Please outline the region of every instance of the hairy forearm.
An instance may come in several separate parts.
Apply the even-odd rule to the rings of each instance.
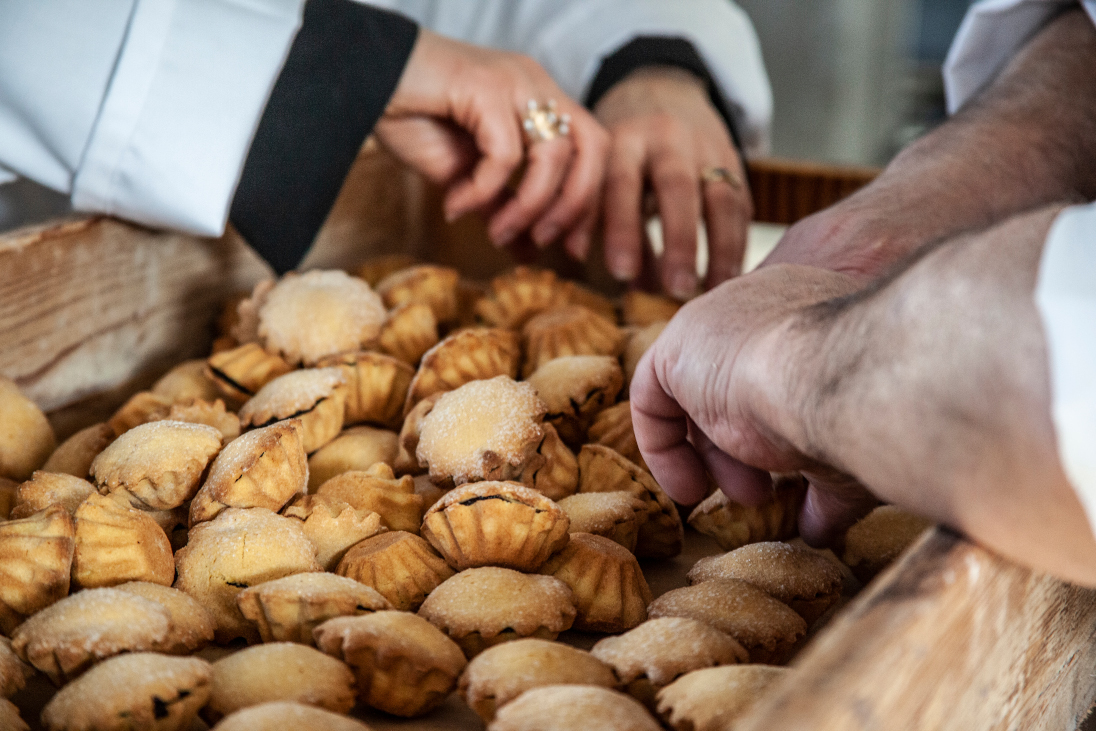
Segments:
[[[853,475],[880,497],[926,514],[961,530],[1006,555],[1073,580],[1096,584],[1096,546],[1079,502],[1059,465],[1052,423],[1045,343],[1032,295],[1044,238],[1060,208],[1053,207],[1020,216],[980,234],[958,239],[933,249],[906,270],[866,292],[805,311],[798,326],[810,352],[818,353],[797,371],[800,430],[794,435],[804,452]]]

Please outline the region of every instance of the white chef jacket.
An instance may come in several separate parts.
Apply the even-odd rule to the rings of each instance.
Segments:
[[[157,227],[173,228],[201,235],[220,235],[261,113],[301,22],[302,0],[0,0],[0,183],[23,176],[70,195],[75,209],[108,213]],[[442,31],[532,54],[548,65],[562,88],[578,97],[596,72],[601,57],[639,34],[681,35],[692,39],[742,121],[743,136],[754,150],[764,149],[771,110],[771,95],[754,33],[743,11],[723,0],[451,0],[445,3],[408,3],[407,11],[428,19]]]
[[[1052,401],[1051,407],[1060,461],[1085,509],[1091,525],[1096,533],[1096,203],[1068,208],[1053,222],[1043,252],[1034,296],[1047,344]],[[1062,0],[984,0],[970,8],[946,60],[944,77],[949,111],[954,112],[991,82],[1013,55],[1065,6],[1076,5]],[[1096,23],[1096,0],[1084,0],[1083,7]]]

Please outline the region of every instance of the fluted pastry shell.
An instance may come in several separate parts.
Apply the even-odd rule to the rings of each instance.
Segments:
[[[59,505],[72,515],[88,496],[96,493],[95,487],[88,481],[68,474],[47,472],[40,470],[33,473],[31,479],[19,485],[16,492],[15,504],[8,516],[12,519],[26,518],[53,505]]]
[[[527,377],[549,361],[562,356],[583,355],[603,355],[617,357],[622,349],[625,335],[614,322],[578,305],[567,305],[544,311],[528,320],[522,330],[522,343],[524,354],[523,376]]]
[[[35,469],[40,468],[54,450],[56,443],[52,428],[42,410],[21,392],[15,382],[0,375],[0,412],[3,416],[3,427],[0,431],[0,477],[20,481],[28,479]]]
[[[565,442],[573,446],[586,442],[588,428],[599,413],[614,403],[623,383],[623,377],[619,363],[613,356],[577,355],[554,358],[543,364],[527,378],[549,409],[544,420],[554,425]]]
[[[674,616],[691,618],[704,622],[733,637],[748,651],[751,662],[782,664],[788,660],[800,639],[806,634],[807,626],[802,617],[787,606],[753,585],[736,579],[714,579],[700,584],[672,590],[655,599],[648,607],[648,613],[651,618]]]
[[[95,663],[123,652],[155,651],[170,634],[172,621],[170,613],[158,603],[133,594],[109,588],[85,590],[64,598],[39,612],[18,627],[12,635],[12,647],[21,658],[45,674],[58,686],[78,676]]]
[[[314,270],[302,274],[288,273],[271,289],[258,309],[258,337],[264,348],[281,356],[290,364],[312,365],[327,356],[360,350],[378,335],[387,313],[378,295],[363,281],[338,270]]]
[[[339,368],[319,368],[294,371],[272,380],[242,406],[239,413],[241,425],[256,427],[268,426],[277,421],[293,418],[300,419],[301,440],[306,452],[310,454],[335,438],[342,429],[345,416],[346,377]]]
[[[455,641],[469,658],[494,645],[524,637],[554,640],[558,634],[572,626],[576,613],[572,592],[565,583],[553,577],[523,573],[502,567],[489,566],[464,570],[445,581],[432,592],[420,608],[419,613]]]
[[[218,338],[227,338],[235,340],[235,333],[241,320],[240,305],[251,298],[253,291],[239,290],[229,296],[223,303],[216,322],[216,333]],[[261,282],[267,292],[273,285],[273,281],[268,279]],[[253,336],[257,325],[257,316],[256,321],[250,325]],[[249,341],[256,338],[252,337]]]
[[[227,444],[211,465],[207,479],[190,503],[189,522],[191,526],[213,519],[225,508],[264,508],[277,512],[296,495],[304,492],[308,479],[308,466],[301,436],[301,422],[297,419],[289,419],[248,432]]]
[[[579,630],[599,632],[620,632],[637,626],[647,618],[646,608],[652,597],[648,584],[634,555],[611,539],[587,533],[574,533],[565,548],[550,558],[540,569],[540,573],[552,576],[566,583],[572,590],[577,613],[573,627]]]
[[[424,511],[431,507],[446,494],[447,490],[440,487],[435,484],[430,480],[428,475],[417,475],[413,479],[415,493],[423,497],[423,503]]]
[[[521,353],[518,336],[511,331],[498,328],[471,328],[451,334],[426,352],[410,385],[404,410],[405,415],[420,401],[434,394],[453,390],[472,381],[489,379],[498,376],[517,377]]]
[[[479,482],[456,488],[445,495],[427,511],[422,524],[422,534],[456,570],[485,566],[500,566],[525,571],[535,571],[554,553],[567,544],[569,519],[559,506],[536,491],[513,482]]]
[[[576,456],[563,442],[555,428],[546,422],[542,426],[544,436],[536,450],[536,454],[543,459],[532,458],[519,477],[519,481],[553,500],[558,500],[575,493],[578,487],[578,464]]]
[[[539,459],[536,450],[543,438],[541,423],[546,408],[530,385],[514,381],[505,375],[487,380],[473,381],[440,396],[430,411],[423,416],[419,425],[419,438],[415,453],[419,462],[428,465],[431,478],[440,483],[460,484],[484,480],[509,480],[520,476],[530,462]]]
[[[579,493],[627,491],[647,504],[647,519],[639,528],[635,554],[641,558],[669,558],[680,553],[683,541],[683,527],[675,505],[649,473],[608,447],[589,444],[583,446],[578,458],[580,474]]]
[[[165,397],[174,403],[187,403],[198,401],[212,402],[221,397],[221,392],[217,385],[207,374],[207,360],[199,358],[183,361],[172,368],[159,379],[155,383],[150,390],[154,394]]]
[[[347,472],[332,478],[318,488],[317,495],[345,502],[357,509],[378,513],[383,524],[387,529],[417,533],[422,520],[423,499],[414,492],[413,479],[409,476],[396,478],[391,468],[383,463],[377,463],[367,470]]]
[[[564,281],[559,284],[565,293],[567,303],[582,306],[614,322],[618,319],[617,304],[608,297],[573,281]]]
[[[388,315],[377,340],[377,347],[383,352],[413,366],[417,366],[425,353],[439,342],[438,323],[430,307],[424,304],[409,303],[393,309]]]
[[[638,447],[633,427],[629,401],[624,401],[608,407],[596,414],[587,431],[587,438],[590,443],[609,447],[649,473],[649,470]]]
[[[165,418],[168,420],[207,425],[216,429],[221,433],[223,441],[226,443],[238,437],[241,431],[240,420],[235,413],[227,410],[224,402],[220,397],[212,401],[207,401],[199,399],[173,403]]]
[[[242,403],[258,392],[265,385],[276,378],[292,371],[293,367],[278,355],[266,351],[257,342],[247,342],[229,350],[216,352],[207,359],[206,376],[215,383],[220,392],[233,403]]]
[[[67,474],[86,479],[90,473],[90,467],[96,456],[106,448],[115,438],[114,430],[108,423],[99,423],[78,431],[59,445],[42,467],[42,471]]]
[[[785,675],[789,669],[769,665],[752,664],[748,665],[724,666],[699,670],[687,674],[660,691],[657,696],[657,712],[665,724],[675,731],[719,731],[730,728],[749,711],[770,685]]]
[[[5,521],[9,519],[16,502],[18,488],[20,483],[9,479],[0,477],[0,521]]]
[[[415,611],[436,587],[455,573],[423,537],[402,531],[390,531],[367,539],[352,547],[343,557],[336,569],[337,574],[351,578],[376,590],[398,610]]]
[[[811,625],[840,598],[843,582],[843,573],[832,560],[813,550],[780,542],[761,542],[747,545],[720,555],[701,558],[687,574],[689,585],[720,578],[735,578],[751,583],[792,608]]]
[[[9,698],[24,688],[28,679],[33,676],[34,671],[28,664],[24,663],[12,649],[11,642],[7,637],[0,636],[0,698]]]
[[[346,472],[367,469],[379,461],[394,467],[399,453],[399,442],[397,432],[368,426],[357,426],[344,430],[333,440],[312,454],[308,459],[309,480],[308,488],[312,493],[322,484],[333,477]]]
[[[932,525],[931,521],[893,506],[884,505],[878,507],[851,527],[846,533],[841,560],[849,566],[859,580],[866,583],[892,562],[927,529]]]
[[[262,279],[254,285],[251,292],[239,298],[234,309],[234,313],[223,311],[218,323],[225,328],[220,331],[221,336],[218,340],[230,340],[237,344],[259,343],[259,311],[276,282],[272,279]],[[226,308],[231,307],[232,299],[238,299],[235,294],[226,304]]]
[[[63,507],[54,506],[26,518],[0,523],[0,631],[9,635],[25,617],[32,615],[66,596],[69,590],[72,560],[75,544],[75,528],[73,519]]]
[[[574,729],[596,729],[600,731],[660,731],[660,725],[636,700],[621,692],[597,686],[581,685],[550,685],[529,690],[501,709],[487,731],[570,731]]]
[[[164,420],[140,425],[124,433],[97,456],[91,465],[91,474],[102,494],[125,493],[149,510],[170,510],[180,506],[196,494],[207,466],[221,450],[222,440],[220,432],[209,426]]]
[[[395,429],[402,421],[403,406],[407,396],[408,389],[415,372],[410,365],[392,356],[367,352],[356,352],[321,359],[319,366],[340,368],[345,378],[345,401],[344,424],[349,425],[367,422]]]
[[[567,303],[569,293],[558,280],[554,272],[520,266],[493,279],[488,294],[475,304],[475,312],[483,320],[493,326],[514,329],[518,329],[530,318],[540,312]]]
[[[393,309],[406,304],[424,304],[430,307],[438,323],[448,323],[456,320],[458,313],[458,302],[457,289],[459,278],[457,270],[447,267],[428,264],[422,264],[405,268],[390,274],[376,285],[376,290],[381,296],[386,307]]]
[[[314,646],[313,630],[328,619],[340,616],[353,616],[392,609],[391,603],[375,590],[350,578],[326,572],[309,572],[285,577],[244,589],[237,597],[237,603],[245,618],[256,623],[262,642],[293,642]]]
[[[274,701],[247,707],[227,716],[216,725],[217,731],[255,731],[259,729],[275,729],[290,728],[296,731],[370,731],[370,727],[356,719],[313,706],[291,701]]]
[[[377,284],[392,273],[414,266],[421,262],[415,257],[404,253],[374,255],[358,267],[354,274],[375,288]]]
[[[570,521],[569,531],[573,534],[580,533],[589,533],[610,539],[629,551],[634,552],[637,541],[639,528],[647,519],[647,504],[626,490],[614,492],[590,492],[573,495],[559,500],[559,506],[567,514]]]
[[[284,516],[302,520],[305,534],[317,548],[317,562],[327,571],[333,571],[349,548],[367,538],[387,530],[380,514],[371,510],[356,508],[345,502],[322,495],[299,495],[281,511]]]
[[[562,643],[530,638],[525,638],[491,647],[470,661],[459,681],[459,691],[467,704],[486,724],[492,721],[498,709],[527,691],[538,687],[561,684],[592,685],[616,689],[620,683],[611,668],[587,652]]]
[[[113,589],[135,595],[156,603],[165,609],[171,617],[171,628],[168,634],[154,649],[158,652],[181,655],[194,653],[214,640],[214,624],[212,616],[198,601],[184,592],[174,588],[153,583],[137,581],[116,585]]]
[[[427,471],[427,466],[418,460],[417,451],[423,418],[432,410],[434,405],[444,392],[426,398],[416,404],[408,413],[400,430],[398,437],[399,446],[396,461],[393,467],[396,474],[420,475]]]
[[[72,580],[82,588],[106,587],[130,581],[145,581],[167,586],[173,582],[175,570],[171,546],[166,534],[154,520],[143,512],[123,507],[109,497],[96,494],[88,498],[75,512],[75,548],[72,567]]]
[[[167,397],[147,391],[142,391],[134,395],[114,413],[108,421],[116,437],[121,435],[137,426],[154,421],[166,419],[173,402]]]
[[[184,658],[141,652],[113,657],[98,665],[59,691],[42,710],[42,721],[45,728],[55,730],[146,729],[150,731],[185,731],[191,727],[199,710],[210,697],[212,668],[208,662],[199,658]]]
[[[665,321],[658,321],[640,328],[628,335],[621,358],[626,387],[630,387],[638,364],[644,353],[648,350],[669,323]]]
[[[760,505],[748,506],[733,501],[720,490],[715,491],[693,509],[688,518],[689,525],[700,533],[713,537],[724,550],[731,550],[751,543],[788,539],[797,533],[798,515],[806,494],[806,484],[800,480],[778,479],[774,484],[774,491],[770,500]]]
[[[30,727],[26,723],[21,717],[19,708],[13,703],[5,698],[0,698],[0,728],[9,729],[12,731],[30,731]]]
[[[316,548],[304,534],[300,521],[283,517],[262,508],[241,509],[229,507],[211,521],[201,523],[191,528],[187,545],[175,554],[177,576],[175,587],[191,595],[206,607],[215,621],[215,635],[218,642],[225,643],[239,636],[253,642],[259,638],[255,626],[244,618],[236,604],[236,596],[242,589],[291,574],[322,570],[315,559]]]
[[[656,322],[669,321],[681,307],[682,303],[665,296],[632,289],[625,293],[622,300],[622,320],[626,325],[644,327]]]
[[[650,708],[655,707],[655,693],[685,674],[704,668],[745,663],[750,659],[746,650],[737,640],[701,621],[685,617],[662,617],[648,620],[622,635],[604,638],[594,645],[590,653],[612,667],[629,693]]]
[[[404,717],[415,717],[426,713],[440,705],[453,690],[466,661],[458,646],[430,623],[414,614],[394,611],[382,611],[367,615],[331,619],[319,626],[314,632],[317,648],[349,664],[356,675],[359,699],[365,704],[391,714]]]

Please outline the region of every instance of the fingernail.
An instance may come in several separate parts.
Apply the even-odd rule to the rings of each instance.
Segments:
[[[510,244],[515,239],[517,232],[513,229],[504,229],[494,237],[494,242],[497,247],[504,247]]]
[[[544,247],[556,240],[560,236],[560,231],[559,227],[553,224],[549,224],[535,230],[533,234],[533,238],[538,247]]]
[[[584,233],[576,233],[573,238],[568,253],[575,259],[581,261],[585,261],[590,247],[590,239],[588,234]]]
[[[676,298],[683,299],[691,297],[695,292],[697,285],[697,280],[695,274],[686,271],[682,271],[674,274],[671,279],[670,286],[670,294]]]

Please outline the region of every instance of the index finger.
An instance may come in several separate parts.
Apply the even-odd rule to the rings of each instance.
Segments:
[[[523,160],[524,146],[517,115],[508,100],[481,95],[479,100],[474,100],[466,115],[459,115],[456,121],[470,132],[481,155],[470,175],[452,187],[446,197],[445,204],[446,216],[450,221],[463,214],[481,207],[495,199]]]

